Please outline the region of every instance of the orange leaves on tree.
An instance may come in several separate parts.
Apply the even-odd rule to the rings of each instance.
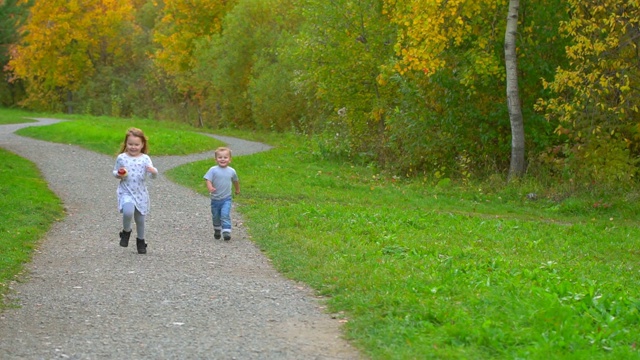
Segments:
[[[30,92],[27,102],[44,104],[57,102],[60,90],[74,91],[82,82],[93,74],[97,66],[126,64],[127,60],[122,50],[131,47],[126,45],[130,40],[130,27],[133,22],[133,9],[129,0],[36,0],[31,8],[31,16],[22,29],[22,42],[14,47],[9,67],[14,77],[25,79]]]

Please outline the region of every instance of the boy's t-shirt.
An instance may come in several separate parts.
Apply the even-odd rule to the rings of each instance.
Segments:
[[[236,172],[231,166],[221,167],[216,165],[210,168],[204,176],[204,179],[211,181],[216,191],[211,194],[211,200],[222,200],[232,196],[232,183],[238,181],[238,177]]]

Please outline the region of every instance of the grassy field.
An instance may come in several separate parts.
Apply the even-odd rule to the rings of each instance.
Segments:
[[[638,357],[636,346],[640,338],[640,255],[637,224],[638,194],[628,193],[605,199],[588,196],[557,202],[543,199],[527,201],[527,187],[506,187],[493,191],[475,188],[439,187],[381,176],[370,169],[316,159],[306,146],[292,137],[282,141],[270,152],[234,159],[233,165],[241,178],[243,193],[236,200],[254,239],[283,274],[311,285],[326,298],[331,311],[343,316],[348,336],[374,359],[529,359],[552,358],[581,359]],[[211,165],[206,161],[175,168],[167,175],[197,191],[203,192],[199,176]]]
[[[545,199],[528,200],[526,194],[539,188],[536,184],[458,186],[441,182],[441,187],[430,183],[384,176],[373,169],[317,159],[312,145],[299,136],[237,133],[225,134],[268,142],[276,147],[268,152],[232,159],[242,184],[242,195],[235,198],[252,238],[285,276],[310,284],[326,301],[330,310],[344,321],[347,336],[372,359],[626,359],[639,357],[640,325],[640,253],[637,217],[640,196],[637,191],[617,192],[595,191],[560,200]],[[204,194],[201,178],[211,164],[209,160],[174,168],[166,176]],[[63,142],[75,142],[87,127],[95,127],[98,134],[105,131],[96,119],[86,122],[81,129],[65,128]],[[158,125],[160,135],[166,131]]]

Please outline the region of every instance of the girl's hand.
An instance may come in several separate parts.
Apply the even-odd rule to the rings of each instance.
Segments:
[[[153,166],[149,165],[146,168],[147,172],[149,172],[153,174],[157,174],[157,168],[156,170]]]

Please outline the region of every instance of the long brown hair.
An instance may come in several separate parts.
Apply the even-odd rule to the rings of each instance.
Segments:
[[[143,144],[142,146],[141,153],[146,154],[147,154],[148,150],[148,147],[147,138],[144,134],[142,130],[134,127],[130,127],[127,131],[125,136],[119,153],[124,153],[126,150],[126,145],[128,137],[131,136],[137,137],[141,139]]]

